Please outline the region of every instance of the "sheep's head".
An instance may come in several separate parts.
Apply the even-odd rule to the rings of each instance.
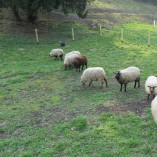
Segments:
[[[146,86],[148,87],[151,94],[154,94],[154,91],[157,86]]]
[[[85,85],[85,81],[81,80],[80,82],[81,82],[83,86]]]
[[[69,65],[66,63],[64,65],[64,70],[66,70],[67,69]]]
[[[118,81],[121,77],[121,75],[120,71],[116,71],[118,72],[114,72],[115,76],[115,77]]]
[[[52,57],[52,52],[50,52],[49,55],[49,57]]]

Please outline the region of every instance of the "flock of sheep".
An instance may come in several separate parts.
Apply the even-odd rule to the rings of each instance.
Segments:
[[[78,51],[73,51],[68,53],[67,53],[64,58],[64,66],[65,70],[71,66],[75,67],[80,73],[80,69],[82,66],[82,71],[85,65],[86,67],[86,68],[83,72],[81,77],[81,81],[82,85],[85,85],[87,82],[89,86],[91,85],[93,81],[97,81],[101,82],[103,88],[103,84],[105,83],[107,88],[107,85],[108,87],[106,73],[102,67],[95,67],[87,68],[87,58],[86,56],[82,56],[80,52]],[[140,69],[132,66],[125,69],[114,72],[116,80],[118,81],[121,86],[120,87],[120,91],[122,91],[123,84],[124,86],[124,92],[126,92],[127,83],[135,81],[134,88],[136,88],[137,83],[138,85],[138,89],[140,86]],[[146,81],[145,84],[145,90],[147,94],[147,99],[149,99],[151,95],[154,98],[151,104],[151,108],[152,114],[156,123],[157,123],[157,87],[157,77],[155,76],[149,76]],[[60,58],[62,61],[64,53],[62,49],[53,49],[49,54],[50,57]]]

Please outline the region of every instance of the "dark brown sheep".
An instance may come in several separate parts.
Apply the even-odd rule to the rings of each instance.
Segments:
[[[76,69],[80,72],[80,68],[82,65],[82,71],[85,65],[87,69],[87,57],[85,56],[78,56],[80,57],[76,57],[73,64]]]

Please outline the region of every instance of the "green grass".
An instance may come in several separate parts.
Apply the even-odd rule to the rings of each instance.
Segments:
[[[156,51],[157,30],[148,24],[142,23],[133,23],[120,25],[111,30],[102,30],[103,36],[99,35],[98,30],[88,31],[86,27],[76,23],[75,26],[87,33],[85,37],[79,34],[73,42],[68,36],[64,51],[66,53],[73,50],[79,50],[82,54],[87,56],[89,61],[88,67],[96,66],[100,66],[104,68],[107,74],[109,87],[100,89],[100,84],[94,81],[92,87],[87,86],[83,87],[80,82],[80,78],[81,74],[74,69],[64,71],[63,62],[47,57],[52,48],[58,47],[57,43],[47,44],[47,39],[41,41],[39,45],[35,44],[33,35],[28,38],[19,33],[14,37],[11,33],[5,34],[2,33],[0,37],[1,44],[0,55],[0,110],[0,156],[5,157],[9,156],[30,157],[38,156],[41,157],[50,157],[54,156],[59,157],[68,156],[73,157],[78,156],[89,157],[87,156],[100,157],[114,157],[121,156],[132,157],[136,156],[155,157],[157,148],[156,140],[157,140],[156,132],[157,128],[153,120],[150,110],[151,101],[147,101],[144,86],[145,81],[148,76],[157,74],[156,63],[157,58]],[[128,84],[127,93],[119,92],[120,85],[115,81],[113,71],[128,67],[129,66],[138,66],[141,70],[141,89],[133,89],[133,83]],[[150,47],[147,46],[147,34],[149,30],[152,34]],[[120,34],[121,28],[124,28],[124,41],[120,42]],[[70,28],[73,24],[68,23],[66,27]],[[60,25],[60,31],[66,31]],[[58,37],[53,37],[53,41],[57,41]]]

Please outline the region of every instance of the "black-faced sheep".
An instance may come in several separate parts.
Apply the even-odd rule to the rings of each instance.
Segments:
[[[76,57],[73,64],[74,64],[74,66],[80,73],[80,68],[82,65],[82,71],[85,65],[87,69],[87,57],[85,56],[78,56],[80,57]]]
[[[147,96],[147,100],[149,100],[150,95],[152,95],[154,99],[155,95],[157,95],[157,87],[156,89],[157,85],[157,77],[153,76],[149,76],[146,81],[145,84],[145,90],[148,95]]]
[[[155,123],[157,123],[157,95],[153,100],[151,104],[151,111],[154,118]]]
[[[57,42],[59,43],[61,47],[65,47],[65,42],[61,41]]]
[[[53,49],[49,54],[50,57],[55,57],[56,60],[59,56],[60,57],[62,61],[63,55],[64,54],[62,49]]]
[[[69,67],[73,65],[74,65],[75,58],[81,55],[79,51],[74,51],[70,52],[65,55],[64,62],[64,66],[65,70]]]
[[[107,83],[107,79],[106,74],[103,68],[101,67],[94,67],[90,68],[87,68],[87,69],[83,71],[81,78],[81,81],[82,85],[85,85],[85,83],[89,83],[89,87],[91,85],[92,81],[98,81],[102,83],[102,88],[103,86],[103,84],[106,83],[106,87],[108,86]]]
[[[122,87],[124,83],[125,87],[124,91],[126,92],[126,88],[128,83],[134,81],[135,81],[134,88],[136,88],[137,81],[138,83],[138,87],[140,87],[140,69],[136,67],[128,67],[128,68],[121,70],[117,71],[119,72],[113,72],[116,74],[115,77],[120,84],[121,85],[120,90],[121,91],[122,91]]]

